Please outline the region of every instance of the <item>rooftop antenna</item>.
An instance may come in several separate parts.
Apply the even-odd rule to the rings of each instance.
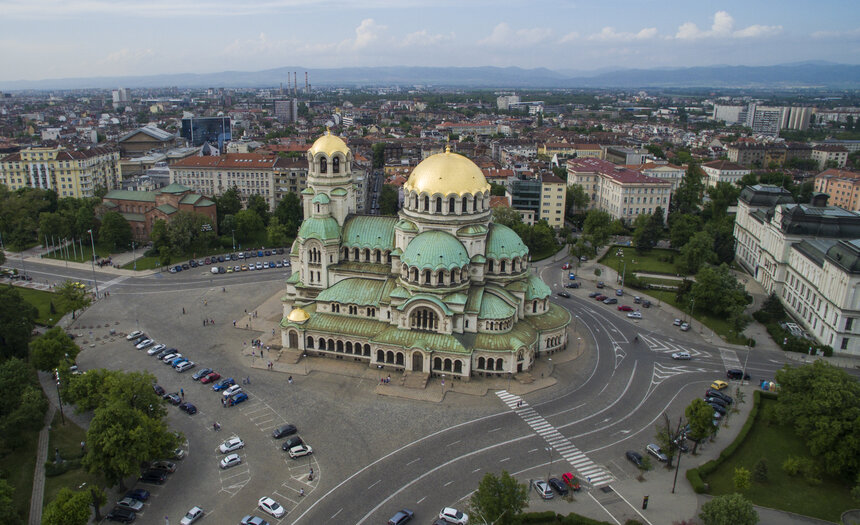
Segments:
[[[294,72],[293,84],[294,92],[294,96],[298,97],[297,96],[297,72]]]

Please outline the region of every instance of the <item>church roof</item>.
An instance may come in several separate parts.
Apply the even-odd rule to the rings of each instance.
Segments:
[[[479,319],[507,319],[514,315],[516,309],[500,298],[492,294],[485,294],[481,306],[478,316]]]
[[[394,250],[394,228],[397,221],[396,217],[358,215],[349,217],[344,225],[342,246],[351,248],[390,250]]]
[[[322,291],[317,297],[317,301],[334,302],[345,304],[352,304],[362,306],[378,306],[386,286],[387,281],[371,279],[355,278],[345,279]]]
[[[486,257],[493,259],[512,259],[516,257],[525,257],[528,253],[528,249],[514,230],[506,226],[492,222],[490,225],[490,231],[487,242]]]
[[[551,290],[548,285],[543,282],[539,277],[533,274],[529,274],[527,282],[528,286],[525,297],[526,300],[543,299],[551,295]]]
[[[306,240],[314,238],[324,241],[333,240],[338,240],[340,237],[340,228],[336,220],[332,217],[318,218],[312,217],[303,221],[298,233],[298,237]]]
[[[453,335],[399,329],[394,326],[372,338],[372,342],[379,344],[387,344],[399,346],[407,349],[412,348],[419,348],[425,350],[433,350],[454,353],[461,353],[468,354],[469,350]]]
[[[397,308],[398,310],[402,311],[413,302],[420,301],[428,301],[439,307],[445,315],[452,315],[453,313],[448,307],[447,305],[434,295],[420,293],[413,296]]]
[[[402,263],[412,267],[435,270],[445,269],[450,271],[454,268],[460,268],[471,262],[464,246],[457,238],[446,232],[440,231],[427,231],[420,234],[410,241],[401,259]]]
[[[178,194],[186,192],[191,191],[191,189],[187,187],[177,183],[172,183],[156,191],[160,193],[165,193]]]
[[[537,338],[537,332],[532,326],[525,322],[521,321],[515,324],[509,332],[495,334],[491,333],[478,333],[475,339],[474,350],[495,351],[506,351],[517,350],[522,347],[527,347],[533,344]]]
[[[336,196],[345,196],[347,195],[347,191],[345,189],[341,188],[335,188],[335,189],[331,191],[331,195]]]
[[[313,144],[308,151],[313,157],[319,153],[323,153],[330,157],[339,152],[345,155],[349,154],[349,149],[345,142],[340,138],[327,132],[326,134],[317,139]]]
[[[330,203],[330,199],[326,194],[322,193],[319,193],[321,194],[315,196],[312,200],[313,205],[314,204],[328,204]]]
[[[445,196],[453,194],[461,196],[468,194],[473,195],[490,191],[490,186],[480,168],[473,162],[461,154],[447,152],[429,156],[416,166],[403,188],[407,192],[415,191],[419,195],[423,193],[431,196],[437,194]]]

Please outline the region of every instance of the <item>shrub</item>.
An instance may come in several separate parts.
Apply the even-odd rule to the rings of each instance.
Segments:
[[[802,459],[795,456],[790,456],[783,462],[782,467],[783,471],[787,473],[790,476],[795,476],[801,472],[802,466]]]
[[[765,483],[768,479],[768,470],[766,458],[762,458],[757,461],[753,468],[753,476],[754,480],[760,483]]]
[[[734,471],[733,482],[735,489],[739,491],[743,491],[748,489],[751,485],[751,475],[750,471],[743,467],[736,467]]]
[[[71,470],[77,469],[81,467],[81,463],[80,459],[68,459],[70,460],[65,460],[59,463],[55,463],[51,461],[45,463],[45,475],[48,477],[53,477],[61,475]]]

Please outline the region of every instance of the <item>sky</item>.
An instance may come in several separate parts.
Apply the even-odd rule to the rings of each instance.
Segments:
[[[0,80],[35,80],[53,78],[251,71],[280,67],[321,68],[368,66],[497,66],[542,67],[562,71],[588,71],[623,68],[681,67],[707,65],[769,65],[814,60],[860,64],[860,2],[853,0],[756,0],[711,2],[706,0],[588,0],[326,0],[0,0]]]

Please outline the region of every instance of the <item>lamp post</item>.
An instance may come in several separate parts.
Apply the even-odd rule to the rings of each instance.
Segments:
[[[136,250],[135,252],[136,245],[134,241],[132,241],[133,257],[133,268],[136,272]]]
[[[92,257],[91,260],[93,277],[96,293],[97,300],[99,296],[98,284],[95,271],[95,260],[96,254],[94,246],[94,241],[92,228],[86,231],[88,232],[91,238]]]
[[[235,236],[235,230],[233,229],[231,229],[232,240],[233,244],[233,251],[237,250],[236,249]]]
[[[55,368],[56,381],[56,385],[58,398],[58,402],[61,415],[61,419],[63,426],[65,423],[62,402],[60,392],[60,377],[59,372],[57,368]]]
[[[548,481],[550,477],[552,464],[553,460],[552,455],[552,447],[545,447],[545,449],[549,454],[549,459],[550,459],[548,468],[547,481]]]
[[[745,384],[746,373],[746,369],[750,351],[750,346],[749,341],[746,346],[747,346],[747,350],[742,373],[741,384]]]

